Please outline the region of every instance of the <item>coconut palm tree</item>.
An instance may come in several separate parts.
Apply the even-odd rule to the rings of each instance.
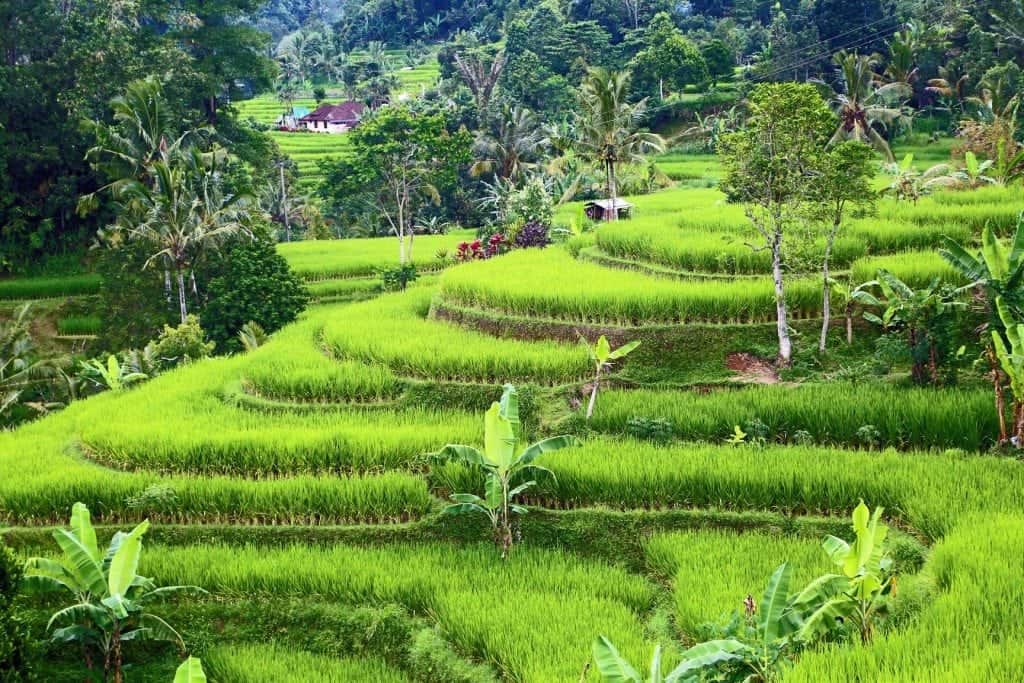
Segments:
[[[659,135],[637,129],[646,109],[647,99],[631,105],[627,100],[630,76],[628,71],[613,72],[603,68],[592,68],[581,85],[581,110],[576,117],[574,147],[578,155],[601,170],[605,177],[605,190],[614,207],[609,216],[613,219],[617,217],[614,208],[617,197],[617,170],[621,164],[643,161],[645,153],[658,152],[664,150],[664,139]]]
[[[194,151],[186,157],[164,157],[150,165],[157,182],[153,188],[137,181],[128,181],[117,195],[126,208],[114,228],[126,233],[129,239],[141,240],[155,246],[156,250],[145,263],[146,268],[157,260],[168,265],[176,278],[179,312],[183,324],[188,318],[186,279],[190,281],[194,291],[193,268],[205,249],[218,245],[228,238],[241,233],[251,234],[245,225],[247,199],[240,196],[228,196],[223,193],[220,175],[214,159]]]
[[[539,151],[546,145],[546,139],[540,121],[533,112],[522,106],[504,104],[493,131],[482,133],[475,142],[475,152],[477,159],[470,169],[471,174],[475,176],[494,174],[500,178],[517,180],[527,171],[535,167],[535,161]]]
[[[844,83],[845,93],[836,96],[834,102],[840,120],[839,125],[829,144],[834,144],[844,140],[856,140],[869,144],[883,154],[889,163],[894,163],[895,159],[887,141],[875,129],[876,125],[885,128],[906,117],[902,104],[913,95],[912,87],[907,82],[895,82],[880,86],[874,68],[875,61],[869,56],[841,51],[834,56],[833,61],[840,69]]]
[[[917,64],[917,53],[927,38],[928,30],[920,23],[912,20],[907,22],[901,30],[894,33],[892,39],[885,42],[890,54],[890,59],[884,71],[885,78],[892,82],[904,82],[912,85],[918,78],[921,72]]]
[[[88,123],[98,142],[86,152],[86,159],[98,170],[113,181],[95,192],[84,196],[79,201],[79,211],[93,210],[98,205],[97,194],[114,189],[118,183],[130,178],[152,185],[155,179],[149,174],[149,165],[162,156],[173,156],[188,149],[208,128],[191,129],[178,135],[172,113],[166,105],[160,82],[153,77],[129,83],[124,95],[113,98],[110,103],[113,113],[114,125]]]

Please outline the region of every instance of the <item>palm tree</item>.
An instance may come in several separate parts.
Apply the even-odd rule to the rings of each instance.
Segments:
[[[917,80],[920,71],[917,65],[917,53],[923,37],[923,29],[917,22],[909,21],[902,30],[894,33],[893,38],[885,43],[891,56],[884,73],[885,77],[891,82],[900,82],[912,84]]]
[[[188,316],[185,279],[187,275],[195,291],[193,268],[205,249],[216,246],[227,238],[241,233],[250,234],[244,223],[246,199],[240,196],[227,196],[223,194],[220,175],[214,162],[194,150],[188,157],[164,157],[150,166],[157,182],[153,188],[137,181],[128,181],[119,194],[119,199],[130,208],[123,213],[116,227],[124,230],[130,239],[138,239],[153,244],[157,249],[146,262],[146,267],[158,259],[168,265],[175,275],[181,323],[185,323]]]
[[[522,106],[504,104],[494,132],[484,132],[476,139],[475,150],[478,159],[470,169],[471,175],[478,176],[492,173],[503,179],[519,179],[527,171],[536,166],[534,160],[546,141],[540,122],[533,112]]]
[[[833,61],[840,68],[846,92],[835,97],[835,104],[840,123],[829,144],[834,144],[844,140],[856,140],[869,144],[883,154],[889,163],[894,163],[895,159],[887,141],[875,129],[876,124],[885,128],[906,116],[902,104],[913,95],[911,86],[905,82],[895,82],[878,86],[873,59],[865,55],[841,51],[834,56]]]
[[[98,142],[86,152],[86,159],[107,177],[113,179],[111,183],[93,193],[83,196],[79,201],[79,210],[90,210],[96,206],[98,193],[112,189],[128,177],[152,185],[154,179],[149,175],[148,166],[162,155],[172,156],[189,148],[192,142],[203,132],[209,132],[208,128],[191,129],[180,135],[176,133],[175,122],[165,103],[160,82],[153,77],[129,83],[124,94],[110,100],[115,125],[111,126],[98,123],[88,123]]]
[[[615,72],[602,68],[591,68],[581,86],[581,112],[577,115],[574,145],[576,151],[584,160],[600,168],[605,177],[605,187],[607,195],[612,204],[611,219],[617,218],[616,204],[617,188],[616,171],[621,164],[643,161],[645,153],[663,151],[665,141],[657,134],[636,129],[646,110],[647,98],[631,105],[627,100],[630,76],[626,71]]]

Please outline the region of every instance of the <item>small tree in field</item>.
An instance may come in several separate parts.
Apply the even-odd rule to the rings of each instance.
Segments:
[[[825,225],[825,243],[822,257],[823,319],[819,342],[819,353],[825,353],[830,322],[831,294],[833,283],[830,270],[832,253],[835,241],[843,228],[848,209],[852,207],[866,210],[873,207],[876,194],[871,186],[874,170],[874,153],[866,144],[854,141],[841,143],[830,149],[822,156],[819,174],[812,182],[814,210]]]
[[[400,265],[412,260],[413,231],[417,214],[426,203],[440,204],[442,192],[455,185],[460,167],[470,163],[472,138],[465,128],[451,134],[442,115],[415,114],[404,107],[385,107],[365,120],[349,134],[352,145],[350,154],[343,160],[325,165],[327,180],[322,184],[320,192],[324,199],[338,207],[351,208],[353,204],[362,204],[361,210],[380,217],[398,240]]]
[[[744,203],[747,215],[763,240],[755,249],[770,250],[776,302],[780,365],[789,365],[792,358],[792,344],[789,331],[784,284],[784,237],[801,219],[801,214],[812,197],[815,177],[820,174],[821,158],[835,123],[834,116],[813,86],[793,83],[771,83],[756,87],[750,99],[750,116],[745,129],[725,136],[720,146],[725,170],[721,186],[730,201]]]

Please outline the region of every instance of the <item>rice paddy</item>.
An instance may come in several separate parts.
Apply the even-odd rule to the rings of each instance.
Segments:
[[[861,501],[886,507],[901,574],[891,618],[869,646],[840,642],[806,650],[786,672],[787,682],[1016,680],[1024,634],[1018,614],[1024,553],[1024,471],[1019,460],[991,452],[999,431],[990,387],[968,372],[960,386],[913,388],[899,377],[843,382],[830,376],[840,362],[868,362],[879,332],[858,326],[855,345],[836,342],[828,357],[800,356],[815,379],[784,375],[761,387],[733,364],[735,354],[768,358],[774,351],[774,293],[764,258],[747,247],[752,231],[741,208],[725,204],[718,189],[680,187],[635,199],[635,219],[600,226],[586,239],[455,265],[449,255],[472,231],[415,237],[414,262],[427,275],[404,292],[382,293],[378,271],[398,261],[395,238],[289,243],[278,247],[317,300],[301,318],[252,352],[194,363],[118,393],[101,393],[15,431],[0,432],[0,521],[20,553],[50,544],[49,527],[63,522],[75,501],[87,503],[104,534],[146,518],[154,522],[140,570],[161,582],[200,584],[210,596],[173,605],[187,643],[218,681],[596,681],[589,646],[604,634],[637,666],[660,644],[670,665],[684,648],[761,592],[773,567],[787,560],[798,585],[831,569],[820,542],[825,531],[850,538],[849,513]],[[1019,190],[993,189],[928,196],[915,206],[882,199],[878,215],[853,220],[838,244],[834,266],[855,285],[886,268],[917,287],[936,279],[963,284],[935,251],[942,234],[972,242],[987,223],[1007,235],[1024,203]],[[484,413],[507,381],[519,386],[524,439],[572,432],[582,443],[538,459],[551,472],[525,493],[510,559],[501,561],[485,519],[440,514],[452,492],[484,492],[480,473],[430,457],[447,443],[484,446]],[[793,273],[786,291],[798,346],[810,347],[822,312],[820,279]],[[577,336],[642,341],[628,360],[605,368],[592,419],[583,419],[595,365]],[[57,279],[0,281],[0,299],[88,294],[96,284]],[[661,161],[677,177],[693,180],[715,176],[714,158],[677,156]],[[146,645],[140,681],[177,662],[173,649]],[[311,628],[313,608],[351,618],[351,629]],[[91,316],[66,316],[56,324],[66,335],[94,330]],[[574,221],[579,205],[560,207],[556,222]]]

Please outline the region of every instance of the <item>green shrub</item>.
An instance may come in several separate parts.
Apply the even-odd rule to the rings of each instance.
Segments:
[[[175,327],[166,324],[154,344],[154,355],[160,359],[162,365],[167,366],[190,363],[208,357],[213,352],[215,344],[206,340],[206,334],[200,325],[198,317],[194,315],[189,315],[187,321]]]
[[[294,321],[306,306],[308,295],[299,279],[290,271],[287,261],[276,252],[273,243],[261,238],[238,240],[215,259],[211,270],[215,275],[206,288],[207,302],[202,311],[202,324],[210,339],[221,352],[241,350],[237,333],[246,322],[256,322],[269,334]]]
[[[16,612],[14,601],[18,593],[23,571],[22,564],[0,538],[0,681],[9,682],[29,680],[29,639],[27,627],[21,620]]]

